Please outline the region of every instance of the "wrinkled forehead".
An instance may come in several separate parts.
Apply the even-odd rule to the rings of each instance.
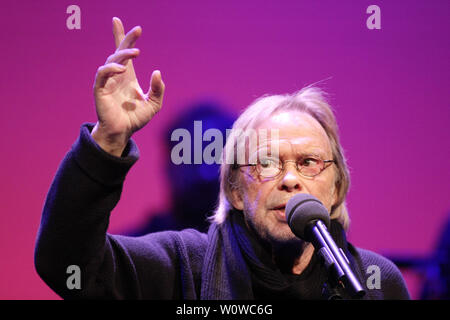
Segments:
[[[324,159],[332,157],[332,152],[327,147],[317,143],[311,139],[268,139],[259,142],[252,157],[253,158],[256,156],[269,155],[273,157],[287,158],[291,157],[295,158],[304,156],[309,155],[317,156]]]
[[[325,131],[318,121],[308,114],[297,111],[291,112],[280,112],[263,121],[257,126],[258,138],[258,149],[265,148],[273,148],[277,146],[281,155],[285,153],[301,154],[306,153],[324,156],[331,156],[332,153],[330,141]],[[268,132],[266,135],[264,131]]]

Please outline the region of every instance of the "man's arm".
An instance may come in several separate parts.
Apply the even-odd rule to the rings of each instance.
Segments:
[[[118,158],[110,155],[98,147],[89,135],[93,125],[84,124],[81,129],[80,136],[72,148],[66,155],[61,164],[48,193],[44,208],[36,245],[35,256],[36,269],[39,274],[50,287],[64,298],[79,297],[111,297],[115,292],[105,292],[107,287],[114,278],[116,272],[115,267],[119,266],[122,270],[121,281],[128,281],[130,285],[135,283],[131,269],[123,268],[119,263],[113,264],[110,236],[106,232],[108,225],[110,213],[119,200],[124,179],[128,171],[138,158],[139,154],[136,145],[131,140],[125,149],[124,157]],[[74,288],[67,282],[71,273],[67,273],[69,266],[76,266],[80,272],[80,288]],[[127,295],[138,296],[137,287],[128,289]],[[72,278],[69,282],[75,284],[77,279]],[[125,294],[116,292],[120,295]]]
[[[410,295],[405,282],[400,271],[394,263],[388,259],[374,252],[364,249],[358,248],[356,249],[360,259],[363,276],[366,281],[362,283],[366,291],[366,298],[369,299],[397,300],[410,300]]]
[[[57,293],[64,297],[119,297],[136,298],[140,295],[138,276],[133,261],[133,253],[120,245],[120,240],[106,234],[110,213],[119,200],[123,182],[128,171],[138,157],[138,151],[131,138],[132,134],[146,125],[161,108],[165,87],[159,71],[153,72],[148,92],[144,94],[137,81],[132,62],[140,53],[134,46],[142,31],[140,27],[135,27],[125,35],[122,23],[118,18],[113,18],[113,28],[116,50],[97,71],[94,87],[94,95],[98,122],[93,126],[83,126],[79,138],[62,162],[47,196],[35,250],[35,262],[38,273]],[[69,266],[75,266],[81,271],[81,290],[68,288]],[[169,256],[165,261],[164,252],[170,252],[157,246],[148,248],[151,252],[139,252],[141,256],[158,257],[155,262],[171,261]]]
[[[159,232],[136,238],[106,234],[110,213],[119,200],[123,182],[127,172],[138,157],[138,149],[131,139],[121,158],[114,157],[104,151],[95,143],[90,134],[93,125],[83,124],[79,138],[65,157],[58,170],[46,199],[35,251],[35,260],[36,270],[44,281],[63,298],[174,299],[196,299],[196,280],[200,272],[201,260],[198,255],[205,251],[206,236],[192,230],[185,230],[181,232]],[[79,270],[79,286],[76,286],[76,275],[73,266]],[[184,275],[181,279],[178,275],[181,271]]]

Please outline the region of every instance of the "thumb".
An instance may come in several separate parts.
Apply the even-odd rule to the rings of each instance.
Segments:
[[[148,98],[154,101],[161,102],[164,94],[165,89],[165,85],[163,81],[162,80],[161,73],[159,70],[155,70],[152,74],[150,82],[150,85],[149,90],[147,94]]]

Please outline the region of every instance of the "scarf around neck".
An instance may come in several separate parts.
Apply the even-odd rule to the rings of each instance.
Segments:
[[[200,298],[204,300],[238,300],[261,299],[323,299],[322,292],[327,276],[326,270],[320,262],[315,251],[310,262],[300,275],[295,275],[288,273],[283,273],[272,260],[272,254],[255,233],[246,226],[242,212],[233,210],[229,212],[227,219],[220,225],[214,223],[210,227],[208,233],[208,245],[204,260],[202,271],[201,291]],[[354,261],[347,249],[347,243],[344,230],[338,222],[331,220],[329,232],[338,246],[344,250],[351,263],[352,268],[354,271]]]

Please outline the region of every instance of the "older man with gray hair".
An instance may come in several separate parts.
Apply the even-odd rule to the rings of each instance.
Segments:
[[[408,299],[409,295],[400,272],[392,262],[372,252],[354,247],[345,239],[349,221],[345,200],[349,185],[349,174],[339,138],[335,117],[321,90],[311,86],[291,95],[263,96],[246,109],[236,121],[226,143],[221,168],[219,202],[207,235],[192,229],[160,232],[136,238],[107,234],[110,212],[118,202],[126,174],[139,157],[137,146],[131,138],[132,134],[146,125],[161,108],[165,87],[159,71],[153,72],[148,92],[144,93],[137,82],[132,63],[140,51],[133,46],[141,34],[140,26],[125,34],[121,20],[113,18],[113,30],[117,49],[97,71],[94,92],[98,123],[82,125],[79,137],[62,162],[46,199],[35,251],[36,269],[44,281],[63,298],[172,299],[328,299],[331,294],[326,289],[330,275],[312,244],[295,236],[286,221],[285,212],[287,201],[299,193],[315,196],[328,211],[331,219],[329,231],[337,245],[343,250],[354,273],[366,290],[365,299]],[[74,264],[81,273],[81,281],[75,289],[68,285],[66,269]],[[367,289],[368,277],[366,271],[371,265],[379,268],[380,282]],[[255,149],[251,147],[245,136],[251,130],[271,133],[263,137],[258,135]],[[242,154],[233,151],[243,142],[245,155],[242,161],[236,161]]]

